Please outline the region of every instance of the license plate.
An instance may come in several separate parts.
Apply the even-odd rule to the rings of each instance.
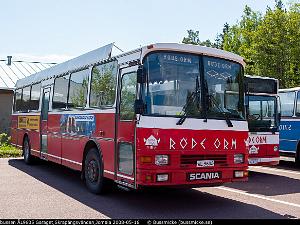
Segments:
[[[221,172],[197,172],[195,173],[189,173],[187,174],[187,178],[189,181],[202,180],[212,180],[221,179]]]
[[[257,159],[248,159],[249,166],[250,165],[256,164],[260,161]]]
[[[213,167],[214,165],[214,160],[198,160],[197,163],[197,167]]]

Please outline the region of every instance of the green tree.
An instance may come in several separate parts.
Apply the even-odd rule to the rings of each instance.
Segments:
[[[208,39],[204,41],[200,41],[199,31],[189,30],[187,30],[188,34],[188,36],[183,38],[183,39],[182,43],[186,44],[190,44],[203,46],[210,47],[218,48],[219,47],[218,43],[213,42]]]
[[[299,5],[295,4],[289,11],[285,10],[281,1],[276,1],[276,6],[274,10],[268,10],[254,37],[254,41],[253,45],[255,50],[255,60],[258,74],[273,77],[279,79],[281,88],[285,88],[297,86],[300,84],[299,73],[300,64],[299,59],[300,47],[299,43],[300,39],[300,20]]]
[[[292,3],[288,10],[286,10],[281,0],[276,0],[276,4],[274,9],[268,8],[263,16],[258,12],[254,12],[250,7],[246,6],[244,12],[240,21],[230,27],[228,32],[224,38],[224,50],[231,51],[244,57],[247,63],[246,69],[246,73],[277,78],[280,82],[280,87],[284,88],[296,86],[300,85],[299,71],[300,39],[300,10],[299,3]]]
[[[275,6],[272,10],[269,6],[264,14],[254,11],[246,5],[240,20],[236,23],[231,25],[225,23],[222,33],[217,35],[215,42],[208,40],[201,42],[199,36],[199,31],[188,30],[188,36],[183,39],[183,43],[202,45],[219,48],[235,53],[243,57],[247,63],[246,68],[246,74],[265,76],[273,77],[279,79],[281,88],[300,86],[300,5],[299,0],[295,0],[289,4],[288,10],[281,0],[275,0]]]
[[[284,8],[284,6],[282,0],[275,0],[275,4],[276,2],[275,6],[278,10],[279,9],[283,10]]]
[[[199,31],[189,30],[187,30],[188,34],[188,36],[183,38],[182,44],[183,43],[187,44],[200,45]]]
[[[225,48],[224,47],[225,37],[228,33],[230,28],[229,24],[226,22],[224,25],[222,32],[223,33],[217,34],[217,38],[216,36],[215,42],[216,48],[221,49]]]
[[[289,13],[289,20],[290,36],[291,56],[290,63],[291,61],[290,69],[292,72],[293,76],[293,80],[296,86],[299,86],[300,82],[300,31],[300,3],[296,3],[291,5]]]
[[[246,5],[244,9],[242,17],[240,21],[236,24],[230,27],[224,36],[224,42],[223,49],[240,55],[244,57],[248,64],[246,68],[246,74],[255,74],[256,72],[253,58],[255,51],[253,47],[253,41],[254,35],[258,27],[262,20],[261,17],[261,13],[253,11],[250,7]]]

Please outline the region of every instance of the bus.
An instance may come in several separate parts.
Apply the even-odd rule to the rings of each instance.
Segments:
[[[279,92],[281,106],[281,110],[282,118],[279,129],[280,131],[280,155],[285,156],[291,157],[295,159],[296,164],[300,165],[300,107],[300,87],[294,87],[296,88],[284,89],[280,89]]]
[[[277,79],[267,77],[253,76],[245,75],[246,97],[246,111],[249,128],[249,137],[248,141],[249,149],[249,156],[248,161],[250,166],[256,166],[275,165],[279,164],[280,159],[279,152],[279,125],[280,117],[278,99],[278,93],[279,83]]]
[[[14,111],[12,118],[12,142],[23,150],[25,163],[30,164],[34,158],[51,161],[81,172],[83,180],[90,191],[97,194],[105,193],[114,183],[128,189],[139,189],[147,187],[191,187],[220,185],[226,182],[248,181],[248,151],[246,141],[248,137],[248,125],[245,117],[244,92],[244,59],[233,53],[207,47],[168,43],[158,43],[139,48],[116,56],[112,55],[112,44],[100,48],[20,80],[16,83]]]

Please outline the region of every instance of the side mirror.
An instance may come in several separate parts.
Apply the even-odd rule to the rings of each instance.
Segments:
[[[244,104],[246,112],[247,115],[249,113],[250,103],[250,99],[248,95],[246,93],[244,100],[245,101]]]
[[[244,91],[246,95],[249,94],[249,87],[248,83],[245,82],[244,85]]]
[[[280,124],[281,120],[281,113],[278,113],[278,121]]]
[[[146,82],[146,76],[144,72],[143,66],[139,66],[138,70],[137,71],[137,83],[142,84]]]
[[[135,114],[143,114],[145,110],[145,105],[143,101],[144,100],[137,99],[136,101],[135,99],[134,108]]]

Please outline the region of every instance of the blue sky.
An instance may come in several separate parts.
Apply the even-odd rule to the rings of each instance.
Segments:
[[[146,1],[140,0],[47,0],[41,1],[37,0],[0,0],[0,59],[12,54],[15,59],[24,59],[31,58],[35,60],[60,62],[70,57],[79,55],[109,43],[114,42],[125,51],[137,48],[141,45],[158,42],[181,42],[188,29],[200,30],[201,40],[214,39],[217,33],[221,31],[224,23],[234,24],[241,17],[243,9],[246,4],[255,10],[264,12],[267,6],[273,7],[275,0],[153,0]]]

